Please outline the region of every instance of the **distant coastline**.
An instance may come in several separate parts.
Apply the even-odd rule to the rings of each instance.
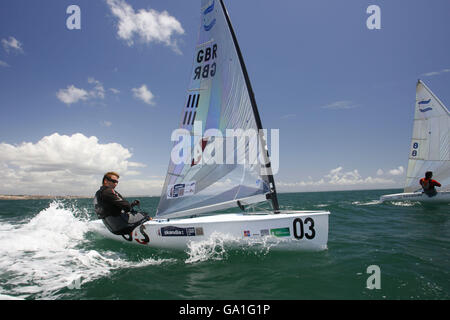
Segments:
[[[0,194],[0,200],[25,200],[48,199],[92,199],[94,196],[68,196],[36,195],[4,195]],[[380,191],[393,192],[397,191],[401,192],[402,187],[395,188],[391,188],[385,189],[387,188],[375,189],[356,189],[344,190],[346,189],[338,190],[322,190],[300,191],[288,191],[276,192],[279,194],[304,193],[313,193],[317,192],[321,193],[332,192],[343,192],[366,191],[372,191],[376,190]],[[160,197],[157,195],[130,195],[126,197],[128,199],[133,198],[137,199],[138,198],[151,198]]]
[[[42,195],[0,195],[0,200],[27,200],[48,199],[77,199],[90,198],[92,197],[82,196],[62,196]]]

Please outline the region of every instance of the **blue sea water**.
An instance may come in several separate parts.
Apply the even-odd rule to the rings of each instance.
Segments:
[[[167,299],[210,300],[235,299],[240,300],[253,299],[262,300],[337,299],[390,300],[395,299],[418,300],[445,300],[450,298],[450,204],[424,204],[413,202],[379,203],[379,196],[400,190],[372,190],[364,191],[289,193],[279,195],[283,209],[330,211],[328,249],[320,252],[290,252],[273,250],[269,247],[235,249],[221,239],[185,252],[151,249],[107,239],[94,232],[90,222],[95,219],[91,199],[63,200],[0,200],[0,298],[37,299]],[[140,198],[142,208],[153,215],[159,199],[155,197]],[[375,283],[377,287],[370,289],[366,286]]]

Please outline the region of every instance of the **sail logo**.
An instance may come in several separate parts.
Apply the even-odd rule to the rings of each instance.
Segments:
[[[423,109],[420,108],[421,105],[427,105],[431,102],[431,98],[427,100],[423,100],[419,102],[418,103],[419,107],[419,111],[423,113],[429,111],[433,109],[431,107],[427,107]]]
[[[208,32],[209,31],[213,28],[216,23],[216,19],[215,18],[211,18],[212,16],[211,14],[214,10],[215,1],[213,0],[210,6],[209,6],[204,10],[203,15],[203,24],[204,30]]]
[[[193,182],[189,182],[177,184],[169,185],[167,191],[167,197],[168,199],[173,198],[179,198],[192,195],[195,193],[195,189],[196,183],[195,181]]]

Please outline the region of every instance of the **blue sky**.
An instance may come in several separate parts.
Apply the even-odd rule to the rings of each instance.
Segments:
[[[119,189],[126,195],[159,195],[167,168],[171,147],[170,134],[177,126],[186,95],[200,20],[200,1],[172,0],[88,0],[56,1],[2,0],[0,4],[0,181],[0,194],[73,194],[90,195],[98,188],[103,172],[117,169],[122,175]],[[225,0],[250,76],[264,127],[280,129],[280,171],[275,177],[279,191],[342,190],[403,187],[405,178],[412,127],[416,82],[420,77],[447,107],[450,103],[450,2],[446,0],[420,1],[303,0]],[[368,30],[366,9],[371,5],[378,5],[381,11],[381,30]],[[77,4],[81,10],[81,30],[68,30],[66,8]],[[147,21],[155,24],[138,25],[135,21]]]

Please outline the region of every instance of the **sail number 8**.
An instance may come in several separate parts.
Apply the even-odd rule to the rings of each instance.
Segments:
[[[294,237],[297,239],[302,239],[305,237],[309,240],[313,239],[315,236],[316,232],[314,228],[314,221],[312,218],[308,217],[303,221],[302,219],[298,218],[294,219],[293,224]],[[305,227],[309,228],[305,232]]]
[[[412,155],[413,157],[417,156],[417,152],[418,146],[419,146],[417,142],[416,141],[413,145],[413,149],[415,150],[412,151]]]

